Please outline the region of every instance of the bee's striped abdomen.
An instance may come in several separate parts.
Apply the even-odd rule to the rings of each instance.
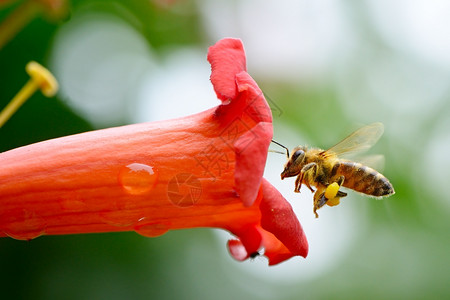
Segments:
[[[394,190],[392,185],[387,178],[375,170],[359,163],[348,161],[341,161],[335,165],[332,172],[338,177],[343,175],[345,178],[343,186],[368,195],[376,197],[381,197],[390,195],[394,193]]]

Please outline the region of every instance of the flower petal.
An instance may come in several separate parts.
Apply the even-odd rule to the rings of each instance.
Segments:
[[[232,256],[239,261],[242,261],[249,258],[250,254],[258,251],[262,247],[263,231],[259,225],[255,224],[251,224],[238,229],[233,232],[239,239],[233,239],[228,241],[228,248]]]
[[[236,75],[242,71],[246,71],[246,60],[242,42],[238,39],[223,39],[218,42],[209,48],[208,54],[207,58],[211,65],[212,72],[210,78],[218,98],[223,101],[223,102],[237,97],[238,92],[235,80]]]
[[[236,190],[240,196],[245,206],[250,206],[254,203],[260,187],[267,155],[268,148],[272,137],[272,124],[270,123],[260,122],[248,132],[242,135],[235,143],[236,161],[235,178]]]
[[[262,183],[263,197],[261,201],[260,208],[262,213],[261,224],[262,228],[274,234],[279,241],[283,243],[290,252],[294,255],[298,255],[306,257],[308,253],[308,243],[304,232],[291,206],[284,198],[267,180],[263,179]]]
[[[236,81],[240,95],[240,96],[244,98],[246,102],[245,105],[245,113],[249,116],[256,122],[268,122],[272,123],[272,113],[270,108],[265,98],[263,93],[260,89],[257,84],[250,75],[246,72],[242,72],[236,75]]]
[[[239,261],[243,261],[247,259],[249,257],[248,253],[245,248],[243,244],[240,240],[232,239],[230,241],[229,239],[227,246],[230,253],[233,257],[235,259]]]

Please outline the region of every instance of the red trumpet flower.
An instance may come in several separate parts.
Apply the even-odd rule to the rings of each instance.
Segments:
[[[0,153],[0,235],[27,240],[46,234],[67,234],[124,231],[135,231],[146,236],[158,236],[172,229],[199,227],[215,227],[231,231],[238,239],[229,241],[228,248],[235,259],[244,260],[263,248],[271,266],[298,254],[306,258],[308,246],[303,230],[290,205],[273,186],[262,177],[272,133],[272,118],[270,109],[260,89],[246,71],[245,55],[241,41],[236,39],[223,39],[209,49],[208,59],[212,67],[211,80],[221,105],[197,114],[172,120],[131,125],[95,131],[46,141]]]

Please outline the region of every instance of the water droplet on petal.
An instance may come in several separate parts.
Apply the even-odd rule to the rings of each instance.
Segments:
[[[38,237],[45,234],[45,230],[47,225],[44,219],[34,212],[23,210],[20,212],[10,214],[16,216],[15,220],[7,221],[7,224],[3,226],[2,231],[8,236],[15,239],[22,240],[30,240]]]
[[[118,178],[120,184],[126,192],[132,195],[141,195],[146,193],[150,191],[156,183],[157,181],[158,174],[154,168],[148,165],[144,164],[136,163],[132,163],[120,169]]]
[[[170,229],[170,225],[168,223],[151,221],[145,220],[148,218],[141,218],[137,224],[134,228],[136,233],[137,233],[146,237],[155,237],[160,236],[164,234]]]

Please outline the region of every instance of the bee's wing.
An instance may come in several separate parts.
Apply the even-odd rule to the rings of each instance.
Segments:
[[[376,155],[372,155],[362,156],[363,157],[357,159],[357,163],[358,162],[364,165],[372,168],[378,171],[378,172],[382,172],[384,168],[385,162],[385,160],[384,155],[378,154],[374,154]]]
[[[329,149],[324,152],[333,153],[341,157],[344,154],[350,154],[367,150],[375,144],[384,132],[384,127],[382,123],[374,123],[363,127],[357,130],[341,141]]]

